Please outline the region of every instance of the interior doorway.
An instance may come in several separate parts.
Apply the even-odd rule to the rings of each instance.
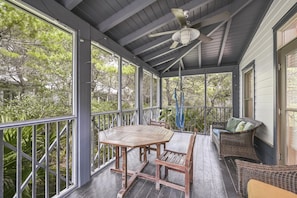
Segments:
[[[280,108],[280,121],[279,140],[280,148],[279,146],[280,160],[280,164],[297,164],[297,39],[294,39],[293,41],[286,45],[278,51],[278,54],[280,66],[280,75],[279,86],[280,90],[279,94]]]

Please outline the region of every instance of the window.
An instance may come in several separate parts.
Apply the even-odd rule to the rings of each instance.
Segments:
[[[242,70],[243,78],[243,117],[255,118],[254,117],[254,63],[250,63],[249,65]]]
[[[277,48],[279,49],[287,44],[295,38],[297,37],[297,12],[290,20],[277,31]]]

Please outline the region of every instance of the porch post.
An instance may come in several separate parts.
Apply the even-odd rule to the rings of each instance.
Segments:
[[[232,100],[233,112],[233,116],[236,117],[240,117],[239,108],[240,108],[239,103],[239,89],[240,85],[239,78],[239,66],[236,67],[235,66],[232,72]]]
[[[78,187],[80,187],[89,181],[91,177],[91,164],[90,166],[91,158],[91,126],[90,128],[91,120],[91,94],[90,96],[91,88],[91,49],[90,26],[85,24],[86,27],[81,27],[82,31],[80,32],[78,29],[77,38],[77,62],[76,81],[77,89],[75,98],[77,98],[76,105],[77,125],[77,129],[75,137],[75,146],[74,153],[76,153],[72,163],[76,165],[76,172],[74,177]]]
[[[138,122],[139,124],[143,124],[143,101],[142,103],[143,99],[143,67],[138,67],[138,71],[137,86],[136,101],[138,113]]]
[[[0,131],[0,197],[3,197],[4,195],[4,168],[3,169],[4,165],[4,149],[3,136],[3,132],[5,131],[1,130]]]
[[[157,90],[158,88],[157,92],[158,96],[157,94],[157,104],[160,110],[162,109],[162,79],[160,76],[158,79],[158,83]]]
[[[153,107],[153,92],[157,90],[154,90],[153,81],[153,75],[151,72],[150,77],[150,119],[153,119],[153,115],[154,115],[152,107]]]
[[[122,126],[123,122],[122,124],[122,114],[123,116],[122,107],[122,69],[123,61],[122,63],[123,59],[121,55],[119,58],[118,67],[118,112],[119,112],[117,116],[117,124],[118,126]]]

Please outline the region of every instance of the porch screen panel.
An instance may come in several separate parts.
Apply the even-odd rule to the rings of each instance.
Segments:
[[[184,96],[185,114],[186,119],[185,120],[185,130],[190,131],[198,132],[202,132],[204,131],[204,127],[205,121],[204,123],[205,107],[204,109],[205,103],[205,75],[197,75],[193,76],[185,76],[182,83],[183,87]]]
[[[102,112],[114,110],[118,110],[118,72],[119,58],[114,54],[106,50],[94,42],[91,46],[91,71],[92,69],[91,76],[91,104],[92,112]]]
[[[135,102],[136,96],[135,97],[136,90],[136,80],[135,82],[136,77],[136,73],[137,69],[136,66],[127,61],[123,61],[122,66],[122,88],[121,86],[122,92],[122,108],[125,109],[135,109],[136,107],[136,100]]]
[[[207,113],[206,111],[207,120],[210,124],[214,121],[227,121],[232,115],[232,73],[217,73],[213,74],[210,74],[206,75],[206,86],[207,84],[206,91],[207,95],[206,96],[206,106],[208,109]]]
[[[53,24],[12,5],[5,1],[0,0],[0,60],[0,106],[1,116],[0,123],[29,120],[68,115],[72,115],[73,75],[73,34],[72,30],[64,26],[63,29],[60,24]]]
[[[150,72],[144,71],[143,78],[143,86],[142,88],[143,92],[142,90],[143,96],[143,107],[146,108],[150,107],[150,93],[151,85],[150,87],[151,82],[150,84],[151,78],[151,74],[149,73]]]

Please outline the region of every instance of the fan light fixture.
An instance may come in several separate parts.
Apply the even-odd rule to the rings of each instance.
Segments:
[[[196,29],[186,27],[184,28],[179,31],[175,32],[172,36],[172,40],[173,40],[182,44],[183,45],[187,45],[192,41],[196,39],[200,36],[200,32]]]

